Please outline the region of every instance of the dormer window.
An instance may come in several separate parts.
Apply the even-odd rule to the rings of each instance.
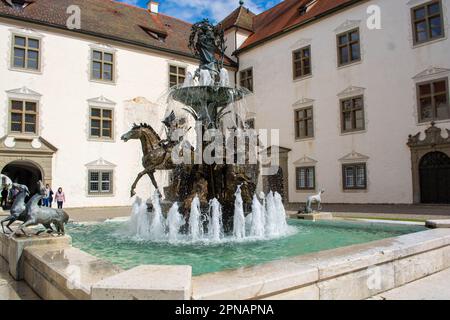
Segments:
[[[306,5],[302,5],[299,9],[300,16],[302,16],[306,13],[308,8],[307,7]]]
[[[300,16],[302,16],[308,12],[317,2],[317,0],[310,0],[310,1],[300,6],[299,11]]]
[[[5,0],[7,4],[14,8],[22,9],[24,8],[33,2],[34,1],[26,0]]]
[[[166,34],[165,32],[151,29],[141,26],[142,29],[149,35],[153,38],[162,42],[164,42],[167,36],[167,32]]]

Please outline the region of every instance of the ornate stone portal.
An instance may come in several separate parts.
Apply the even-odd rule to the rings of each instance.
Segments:
[[[422,203],[421,184],[421,163],[424,158],[431,153],[435,152],[442,153],[444,157],[446,156],[450,158],[450,129],[444,129],[447,133],[447,137],[444,138],[441,128],[437,127],[433,121],[430,127],[425,130],[425,138],[421,140],[420,137],[421,133],[420,132],[415,135],[410,135],[407,144],[411,150],[412,171],[413,183],[413,199],[414,203]],[[446,177],[441,177],[442,179],[446,179]]]
[[[0,172],[4,171],[7,167],[16,165],[21,167],[25,166],[34,169],[40,173],[40,178],[46,183],[52,184],[52,160],[54,154],[58,149],[41,137],[20,137],[6,136],[0,139]]]

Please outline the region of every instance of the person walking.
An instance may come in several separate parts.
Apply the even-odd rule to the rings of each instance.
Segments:
[[[60,187],[56,193],[55,195],[55,199],[57,203],[58,209],[62,209],[63,207],[63,205],[66,200],[65,195],[61,187]]]
[[[9,193],[7,188],[6,186],[2,189],[1,194],[1,203],[0,205],[4,208],[2,209],[6,209],[8,196]]]
[[[47,184],[44,190],[44,198],[42,200],[42,205],[45,207],[49,207],[49,196],[50,188],[48,184]]]
[[[53,194],[54,194],[49,184],[46,184],[44,193],[45,193],[43,200],[43,206],[48,207],[52,207],[53,198]]]
[[[51,209],[53,201],[54,197],[54,193],[51,187],[49,185],[49,192],[48,201],[48,205]]]

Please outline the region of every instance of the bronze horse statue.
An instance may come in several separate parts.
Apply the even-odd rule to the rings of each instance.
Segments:
[[[0,222],[2,227],[3,233],[6,233],[4,227],[4,223],[8,222],[6,228],[12,232],[14,231],[9,227],[16,221],[23,221],[24,217],[23,213],[25,212],[26,207],[25,198],[30,195],[30,193],[27,186],[18,184],[17,183],[13,183],[11,188],[19,191],[10,210],[10,215]]]
[[[143,153],[142,165],[145,169],[139,173],[131,188],[130,194],[132,198],[136,194],[135,191],[138,183],[143,176],[148,175],[156,189],[158,189],[158,187],[154,174],[156,170],[170,170],[175,168],[171,157],[173,148],[176,143],[166,140],[162,140],[160,137],[150,125],[141,123],[140,125],[134,124],[132,129],[120,138],[125,142],[134,139],[139,139],[141,142]]]

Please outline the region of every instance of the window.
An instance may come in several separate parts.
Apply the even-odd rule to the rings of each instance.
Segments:
[[[313,115],[313,108],[311,107],[306,107],[308,108],[298,109],[300,110],[295,110],[295,135],[296,139],[299,139],[310,138],[314,136]]]
[[[94,170],[89,170],[88,174],[89,176],[89,194],[113,194],[112,187],[112,179],[113,173],[112,171]]]
[[[109,139],[113,138],[113,109],[109,109],[94,107],[90,107],[90,138]]]
[[[100,50],[92,50],[92,64],[91,79],[94,80],[113,82],[115,77],[114,72],[114,55],[113,53],[98,51]]]
[[[172,87],[177,85],[181,85],[184,83],[186,75],[186,68],[177,66],[170,65],[169,70],[169,87]]]
[[[17,68],[38,71],[40,68],[40,40],[38,39],[18,35],[14,35],[13,38],[12,68]]]
[[[347,164],[343,166],[343,188],[347,190],[356,189],[367,189],[366,168],[366,164]]]
[[[337,35],[338,49],[338,60],[339,66],[346,65],[361,60],[360,44],[360,40],[359,29],[354,30],[350,31]]]
[[[297,50],[293,52],[293,66],[294,80],[305,76],[311,75],[311,50],[310,46]]]
[[[251,118],[253,119],[250,119],[246,120],[245,125],[246,128],[249,129],[255,129],[255,119]]]
[[[441,0],[437,1],[432,1],[414,8],[412,10],[412,20],[414,40],[414,44],[418,44],[444,37],[444,32],[443,17],[442,13]]]
[[[36,102],[16,100],[11,100],[10,105],[10,132],[14,133],[37,134],[37,130],[38,108]]]
[[[240,72],[240,86],[248,89],[249,90],[253,92],[253,70],[254,69],[250,68]]]
[[[419,116],[419,122],[424,122],[434,120],[442,120],[450,118],[450,109],[448,97],[448,79],[442,79],[429,82],[418,84],[418,94]]]
[[[342,132],[345,133],[345,132],[360,131],[365,129],[364,106],[363,97],[356,97],[352,98],[341,100],[341,110]]]
[[[296,168],[296,182],[297,190],[314,190],[315,188],[315,168],[313,167],[298,167],[300,168]]]

